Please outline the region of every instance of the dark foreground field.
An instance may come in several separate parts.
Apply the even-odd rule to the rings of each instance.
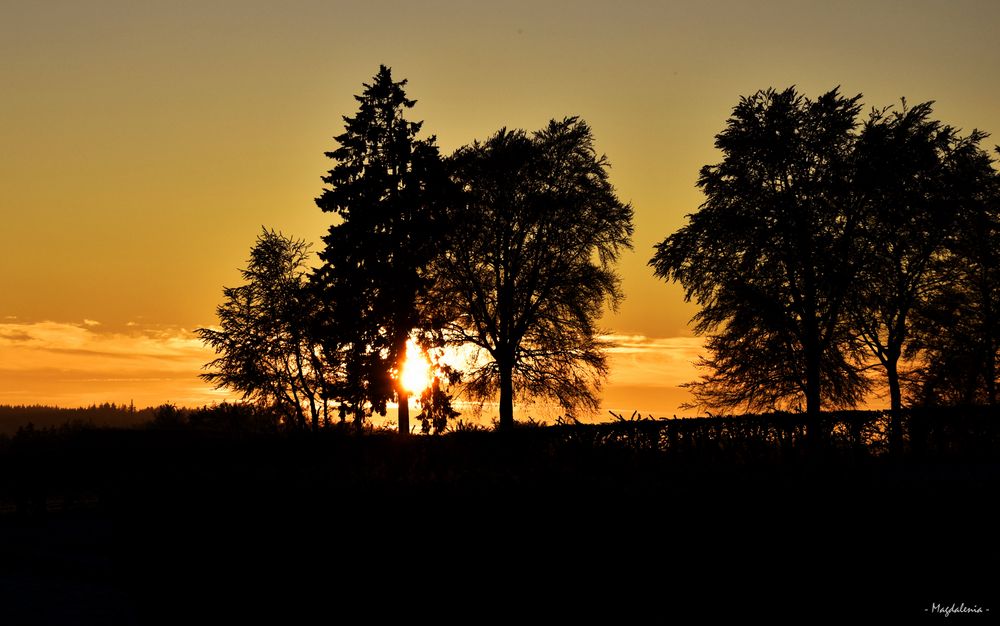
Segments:
[[[865,413],[833,417],[823,442],[810,441],[796,416],[523,428],[510,433],[468,432],[428,438],[334,432],[269,435],[193,429],[72,429],[26,432],[0,441],[0,601],[2,623],[135,624],[242,623],[252,618],[279,623],[353,623],[423,616],[446,622],[586,623],[744,623],[751,617],[787,623],[952,621],[990,623],[1000,609],[996,587],[998,527],[995,510],[1000,480],[997,416],[971,413],[911,417],[904,449],[891,451],[884,445],[884,416]],[[930,611],[933,605],[987,608],[991,613],[944,615]]]

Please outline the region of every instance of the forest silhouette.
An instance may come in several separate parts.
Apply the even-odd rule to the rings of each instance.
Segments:
[[[615,415],[605,423],[583,424],[579,418],[597,409],[608,366],[601,315],[624,297],[615,265],[633,239],[633,208],[618,198],[589,124],[576,117],[555,118],[536,132],[503,128],[446,156],[407,114],[415,103],[382,65],[326,155],[333,162],[316,203],[332,220],[316,257],[304,240],[264,227],[250,251],[241,286],[224,288],[218,326],[197,331],[216,354],[202,378],[240,395],[242,401],[197,409],[166,405],[149,409],[109,405],[76,411],[0,406],[0,581],[12,580],[0,601],[18,623],[158,623],[410,619],[554,621],[606,618],[619,623],[764,618],[800,623],[844,616],[911,622],[928,617],[931,604],[959,602],[998,611],[989,582],[969,557],[996,548],[992,509],[999,477],[1000,425],[996,386],[1000,180],[981,131],[962,132],[935,119],[931,103],[871,109],[836,88],[813,99],[793,89],[766,89],[740,99],[715,142],[722,160],[703,167],[697,184],[706,198],[681,228],[658,243],[649,264],[658,277],[679,283],[699,308],[693,330],[706,338],[705,375],[688,386],[709,417],[678,419]],[[434,370],[416,403],[422,436],[412,436],[404,363],[416,345]],[[514,421],[514,403],[538,398],[557,403],[565,414],[556,424]],[[494,428],[461,421],[459,400],[498,402]],[[891,403],[886,411],[853,410],[883,385]],[[399,407],[395,430],[373,425],[393,404]],[[443,356],[459,348],[471,356],[461,365]]]

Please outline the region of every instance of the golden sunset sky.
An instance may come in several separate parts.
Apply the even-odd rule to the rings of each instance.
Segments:
[[[738,98],[763,88],[795,85],[811,97],[840,84],[845,94],[863,93],[867,107],[936,100],[936,117],[959,128],[1000,132],[1000,2],[830,2],[544,2],[134,2],[0,2],[0,403],[74,406],[99,402],[204,404],[226,397],[197,380],[198,368],[211,357],[190,331],[213,324],[223,285],[232,286],[262,224],[318,243],[332,219],[314,206],[342,118],[357,111],[353,97],[384,63],[419,102],[411,114],[446,152],[505,127],[535,130],[552,118],[578,114],[590,123],[621,198],[635,205],[635,249],[620,262],[627,300],[604,320],[607,332],[620,338],[604,403],[610,409],[672,414],[686,395],[676,386],[692,378],[700,344],[686,325],[696,308],[684,303],[680,289],[654,279],[647,265],[654,244],[678,228],[702,200],[695,183],[700,166],[720,159],[712,144]]]

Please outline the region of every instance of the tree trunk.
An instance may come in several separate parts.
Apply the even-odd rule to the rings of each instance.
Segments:
[[[996,360],[992,337],[987,336],[987,350],[985,355],[984,372],[986,391],[986,401],[989,406],[995,406],[997,393],[996,386]],[[988,332],[992,332],[992,328],[988,328]]]
[[[821,392],[820,357],[818,349],[807,349],[806,360],[806,409],[808,425],[808,438],[814,445],[820,441],[822,432],[821,419]]]
[[[983,371],[985,385],[986,399],[988,406],[995,406],[997,393],[996,382],[996,345],[995,341],[996,331],[994,320],[992,285],[988,282],[980,280],[980,302],[983,312],[982,328],[980,329],[981,337],[985,344]]]
[[[409,395],[406,391],[401,389],[397,392],[398,404],[398,432],[401,434],[410,434],[409,408],[408,403]]]
[[[397,352],[401,360],[397,362],[397,378],[395,382],[397,390],[398,418],[398,430],[399,434],[408,435],[410,431],[409,408],[409,392],[404,388],[402,378],[406,360],[408,347],[407,342],[408,330],[406,335],[402,335],[397,338]]]
[[[312,428],[315,433],[319,430],[319,410],[316,404],[314,395],[310,393],[309,397],[310,409],[310,415],[312,424]]]
[[[812,420],[819,418],[821,397],[820,392],[820,360],[816,350],[811,350],[806,355],[806,415]]]
[[[890,396],[890,409],[889,442],[890,450],[894,453],[901,451],[903,442],[901,409],[902,409],[900,382],[898,372],[898,355],[888,357],[885,365]]]
[[[887,364],[887,376],[890,395],[890,408],[893,413],[898,413],[902,407],[901,398],[901,388],[896,361]]]
[[[821,372],[822,354],[820,329],[817,317],[816,296],[813,277],[810,272],[806,277],[806,299],[803,323],[803,332],[802,343],[805,359],[806,388],[807,440],[813,448],[817,447],[822,438],[821,411]]]
[[[514,428],[513,407],[513,390],[512,363],[508,362],[498,363],[500,371],[499,425],[499,430],[504,431],[508,431]]]

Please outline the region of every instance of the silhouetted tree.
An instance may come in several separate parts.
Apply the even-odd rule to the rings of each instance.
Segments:
[[[308,282],[309,246],[303,241],[290,238],[272,230],[264,229],[252,249],[247,268],[240,272],[247,284],[223,289],[225,300],[217,309],[220,328],[199,328],[196,333],[221,356],[206,365],[210,371],[200,376],[220,388],[228,388],[240,393],[244,399],[274,407],[283,412],[296,426],[318,428],[321,419],[328,423],[328,387],[335,369],[310,331],[313,325],[311,317],[316,308]]]
[[[313,278],[324,300],[325,337],[330,350],[339,352],[345,368],[344,383],[338,392],[342,408],[352,411],[359,425],[368,410],[385,414],[387,402],[395,396],[399,405],[399,432],[409,433],[408,394],[397,377],[404,358],[407,341],[414,329],[428,325],[429,316],[420,304],[420,297],[427,287],[427,266],[439,251],[439,242],[445,240],[440,198],[447,181],[434,138],[416,139],[422,123],[406,121],[404,113],[416,103],[405,96],[405,81],[393,82],[390,69],[384,66],[356,99],[361,104],[355,117],[345,117],[345,132],[335,138],[340,147],[326,155],[337,163],[322,180],[329,186],[315,202],[323,211],[336,213],[343,221],[330,227],[320,257],[324,263]]]
[[[931,118],[931,102],[908,108],[904,99],[901,111],[875,110],[865,124],[856,147],[858,168],[855,182],[857,196],[865,209],[854,256],[860,270],[852,292],[852,325],[885,371],[893,415],[891,433],[893,441],[900,444],[902,434],[899,413],[902,403],[899,363],[905,352],[914,353],[911,328],[914,310],[954,279],[953,272],[934,271],[948,244],[959,237],[965,211],[971,210],[977,183],[973,166],[982,134],[959,137],[955,130]]]
[[[960,206],[956,226],[945,244],[945,251],[936,258],[932,270],[934,277],[932,287],[915,307],[913,340],[907,348],[908,356],[919,364],[908,387],[913,401],[923,405],[944,405],[997,404],[997,357],[1000,350],[1000,178],[988,154],[976,145],[985,135],[975,132],[961,142],[953,172],[956,201]]]
[[[724,154],[720,163],[703,167],[697,184],[707,198],[681,229],[659,244],[650,263],[659,277],[680,282],[688,300],[693,299],[702,307],[695,317],[695,333],[708,336],[708,356],[700,363],[712,371],[691,386],[698,401],[706,406],[760,410],[800,405],[802,399],[810,416],[818,416],[822,402],[849,407],[861,398],[867,383],[857,368],[858,348],[845,318],[844,304],[857,270],[857,260],[850,256],[860,216],[850,180],[860,96],[846,98],[835,89],[812,101],[792,89],[761,91],[740,100],[714,145]]]
[[[451,173],[464,192],[453,217],[461,227],[454,235],[452,247],[438,264],[441,308],[451,307],[448,329],[452,343],[471,344],[487,354],[464,380],[464,388],[477,398],[499,397],[499,427],[512,428],[514,393],[555,399],[568,411],[580,405],[596,409],[596,392],[608,369],[597,324],[605,301],[615,306],[622,296],[614,264],[622,248],[631,247],[632,207],[619,201],[608,179],[606,158],[595,153],[591,129],[578,118],[566,118],[529,135],[524,132],[501,130],[484,142],[460,148],[450,159]]]
[[[421,411],[416,417],[421,423],[421,432],[426,433],[443,433],[450,422],[459,416],[459,412],[454,409],[452,402],[452,396],[447,392],[440,376],[436,376],[428,387],[422,392],[420,400]]]

